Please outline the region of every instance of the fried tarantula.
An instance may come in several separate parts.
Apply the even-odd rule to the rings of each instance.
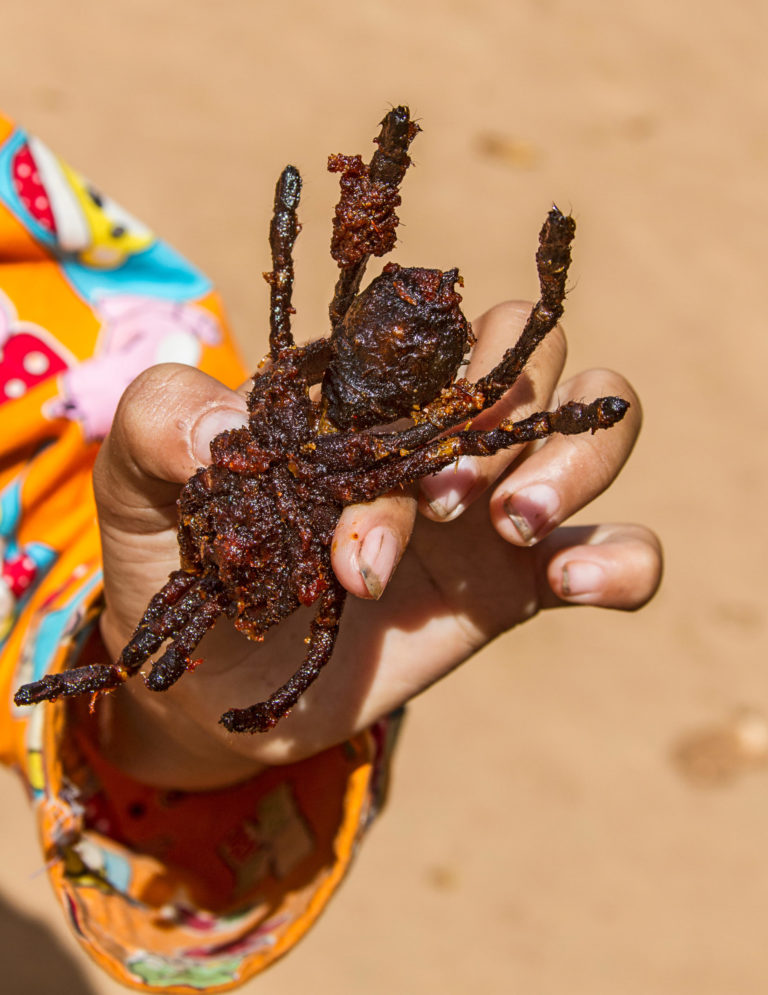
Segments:
[[[575,434],[610,427],[623,418],[629,403],[615,396],[584,403],[572,403],[485,431],[472,430],[472,418],[497,402],[516,383],[532,353],[561,317],[575,222],[553,206],[542,228],[536,258],[541,293],[519,338],[490,373],[473,383],[455,377],[474,339],[460,306],[458,272],[389,265],[360,293],[360,286],[369,257],[387,254],[395,245],[400,184],[410,163],[408,147],[420,129],[405,107],[397,107],[385,116],[370,164],[359,156],[331,155],[328,170],[341,173],[341,194],[333,222],[331,252],[341,271],[330,306],[331,336],[297,347],[291,331],[293,263],[301,180],[295,167],[286,167],[277,184],[270,236],[273,270],[264,275],[271,288],[269,365],[255,378],[248,400],[249,427],[223,432],[211,444],[212,464],[197,471],[182,489],[178,504],[181,567],[152,599],[129,642],[114,664],[91,665],[48,676],[22,687],[14,698],[18,705],[116,688],[164,646],[145,680],[150,690],[165,691],[191,667],[191,653],[220,615],[229,616],[238,630],[254,641],[302,605],[317,605],[304,661],[294,675],[266,701],[225,712],[219,721],[231,732],[266,732],[288,713],[332,656],[346,594],[331,569],[330,546],[343,507],[354,502],[365,502],[437,471],[464,455],[483,456],[556,433]],[[410,426],[395,431],[390,424],[406,418]],[[320,384],[319,400],[310,397],[310,387]]]

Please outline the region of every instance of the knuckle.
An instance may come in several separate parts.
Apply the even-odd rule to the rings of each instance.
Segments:
[[[648,530],[643,530],[644,534],[641,544],[643,552],[643,568],[646,575],[652,581],[654,588],[654,592],[660,582],[663,571],[663,551],[660,542],[656,536]]]
[[[566,335],[562,325],[559,322],[548,335],[545,341],[548,347],[554,354],[560,363],[561,368],[564,367],[567,358],[568,348]]]
[[[479,338],[499,334],[506,338],[510,337],[510,329],[515,337],[522,329],[533,305],[530,301],[512,299],[498,303],[482,314],[473,324],[473,329]]]
[[[218,398],[227,389],[195,367],[172,363],[166,363],[150,367],[137,376],[125,390],[117,407],[112,432],[122,438],[129,441],[141,438],[149,431],[161,430],[167,425],[167,415],[173,411],[175,424],[179,425],[198,411],[203,404]]]
[[[486,314],[496,320],[518,321],[527,319],[529,313],[533,305],[532,301],[521,299],[509,299],[498,303],[490,308]]]
[[[123,393],[117,407],[112,430],[131,434],[139,428],[147,413],[155,410],[169,395],[173,388],[174,381],[180,378],[183,367],[172,364],[162,364],[145,369],[130,383]]]
[[[128,385],[121,399],[121,406],[130,407],[134,406],[138,403],[145,404],[160,397],[167,397],[170,393],[174,393],[180,388],[184,390],[188,389],[188,382],[191,376],[199,375],[199,371],[195,368],[173,363],[165,363],[152,366],[144,370]]]
[[[367,529],[376,524],[386,525],[403,541],[407,541],[414,525],[416,514],[416,498],[410,491],[406,493],[398,490],[382,496],[370,502],[353,506],[348,521],[354,520],[356,524]],[[345,509],[344,514],[351,509]]]
[[[628,610],[636,611],[645,606],[656,594],[660,586],[663,575],[663,552],[660,542],[654,533],[642,526],[636,526],[631,530],[634,534],[632,600]]]
[[[94,492],[97,505],[101,503],[105,495],[110,493],[112,488],[111,473],[108,456],[109,447],[107,442],[100,447],[95,461],[92,474]]]

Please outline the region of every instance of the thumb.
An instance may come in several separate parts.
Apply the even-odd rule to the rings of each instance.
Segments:
[[[106,608],[101,620],[101,631],[108,650],[115,656],[128,639],[152,595],[162,587],[169,573],[180,565],[175,533],[177,521],[176,503],[181,485],[200,466],[210,462],[209,443],[221,431],[247,423],[245,398],[193,367],[165,363],[151,368],[135,379],[122,396],[111,430],[96,459],[93,478],[102,546]]]
[[[176,525],[175,503],[180,487],[198,468],[210,462],[210,442],[220,432],[247,424],[247,410],[244,396],[226,387],[213,378],[192,367],[175,364],[162,364],[149,369],[137,377],[123,394],[110,432],[103,445],[94,469],[94,488],[101,522],[129,533],[157,532]]]

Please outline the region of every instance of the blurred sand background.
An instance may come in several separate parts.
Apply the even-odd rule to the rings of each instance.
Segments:
[[[624,371],[643,396],[647,419],[640,445],[617,485],[580,519],[645,521],[661,534],[668,552],[665,586],[646,611],[629,616],[584,609],[547,615],[500,641],[411,706],[396,761],[390,805],[365,844],[350,878],[318,926],[291,956],[243,990],[271,995],[383,993],[574,995],[761,995],[768,990],[768,706],[765,669],[767,536],[761,514],[768,492],[765,452],[767,343],[764,295],[768,220],[768,90],[765,55],[768,7],[757,0],[611,3],[546,0],[360,0],[350,3],[165,0],[4,0],[1,10],[0,106],[199,264],[218,284],[249,362],[266,349],[267,229],[275,177],[287,161],[305,173],[296,303],[299,337],[322,335],[335,269],[326,251],[337,180],[323,172],[328,152],[368,152],[377,123],[392,103],[408,103],[424,125],[405,186],[398,262],[462,269],[468,315],[510,296],[536,296],[534,257],[538,228],[552,200],[573,211],[579,224],[565,326],[570,338],[569,371],[602,364]],[[1,775],[0,991],[108,995],[122,991],[87,962],[67,933],[39,867],[32,820],[14,778]]]

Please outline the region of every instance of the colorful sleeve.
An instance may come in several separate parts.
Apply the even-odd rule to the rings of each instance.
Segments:
[[[221,992],[237,986],[285,953],[315,920],[346,871],[356,845],[381,800],[395,722],[382,723],[356,739],[296,765],[274,769],[246,783],[220,791],[196,793],[160,791],[132,781],[108,765],[92,748],[87,707],[59,702],[20,710],[11,703],[14,689],[47,673],[106,658],[96,626],[102,595],[99,537],[90,479],[94,458],[125,386],[145,368],[165,360],[195,365],[233,387],[246,376],[207,278],[37,141],[0,117],[0,696],[0,760],[18,769],[28,787],[38,819],[45,863],[57,896],[82,946],[121,983],[151,992]]]

